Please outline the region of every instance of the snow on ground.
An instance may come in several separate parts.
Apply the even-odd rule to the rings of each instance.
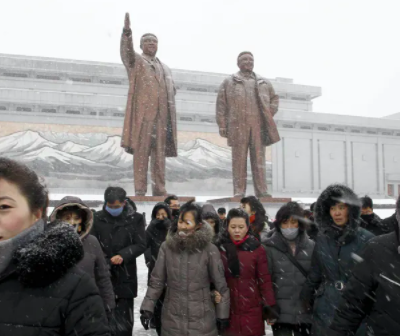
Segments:
[[[145,264],[143,255],[137,259],[138,290],[138,296],[135,300],[134,305],[134,323],[133,336],[156,336],[157,334],[155,330],[151,329],[146,332],[140,322],[140,315],[139,310],[147,289],[147,268]],[[268,325],[266,331],[266,336],[272,336],[272,331]]]

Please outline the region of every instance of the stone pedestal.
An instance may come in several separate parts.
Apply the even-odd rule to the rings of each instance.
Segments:
[[[137,211],[144,214],[147,223],[151,222],[151,214],[154,207],[157,203],[162,202],[164,201],[167,196],[127,196],[136,204],[137,208]],[[195,197],[189,197],[185,196],[185,197],[178,196],[180,204],[182,205],[182,204],[191,200],[195,200]]]
[[[281,198],[268,197],[264,198],[260,198],[260,200],[266,210],[267,214],[270,219],[274,219],[279,208],[283,205],[292,200],[291,198]],[[240,197],[229,197],[227,198],[213,199],[206,201],[213,205],[216,210],[221,207],[226,208],[227,212],[231,209],[240,207],[240,202],[242,198]]]

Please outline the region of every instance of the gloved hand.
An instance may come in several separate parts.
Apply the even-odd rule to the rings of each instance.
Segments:
[[[218,333],[221,334],[228,328],[230,324],[229,319],[217,319],[217,325]]]
[[[263,309],[263,319],[266,320],[272,320],[270,321],[276,320],[278,319],[280,314],[280,310],[278,306],[276,305],[272,305],[274,306],[264,306]]]
[[[150,321],[152,318],[153,317],[153,313],[149,311],[144,310],[139,312],[141,313],[140,319],[143,326],[145,330],[147,330],[149,329],[149,325]]]

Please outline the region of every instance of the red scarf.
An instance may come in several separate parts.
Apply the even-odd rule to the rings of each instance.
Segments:
[[[242,244],[249,238],[249,234],[247,234],[242,240],[238,241],[236,241],[231,238],[232,241],[234,245],[238,246]]]
[[[255,213],[254,215],[251,215],[249,219],[250,221],[250,223],[254,223],[256,218],[256,217]]]

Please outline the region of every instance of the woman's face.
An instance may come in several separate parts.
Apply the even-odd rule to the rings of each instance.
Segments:
[[[347,225],[348,221],[348,214],[349,212],[348,205],[345,204],[340,202],[330,207],[330,215],[332,218],[335,224],[339,226],[343,226]]]
[[[160,209],[157,211],[156,218],[158,220],[163,220],[169,217],[168,216],[168,215],[165,209]]]
[[[42,217],[42,210],[38,210],[33,213],[31,211],[27,200],[16,185],[0,178],[0,241],[4,241],[14,237],[31,226]]]
[[[283,222],[282,221],[281,227],[282,229],[293,228],[298,228],[299,226],[298,220],[296,218],[292,217],[290,217],[290,218]]]
[[[246,235],[248,231],[248,226],[247,228],[246,222],[244,218],[232,218],[229,223],[228,229],[231,239],[235,241],[239,241],[243,239]]]
[[[82,218],[78,211],[66,211],[62,214],[61,219],[61,220],[66,222],[74,226],[77,226],[82,224]]]
[[[250,204],[246,203],[241,203],[241,208],[250,216],[254,215],[255,213],[255,211],[252,211]]]
[[[190,212],[186,212],[184,216],[181,215],[179,218],[178,223],[178,232],[183,232],[187,234],[192,234],[196,227],[195,220],[193,213],[189,211]]]

